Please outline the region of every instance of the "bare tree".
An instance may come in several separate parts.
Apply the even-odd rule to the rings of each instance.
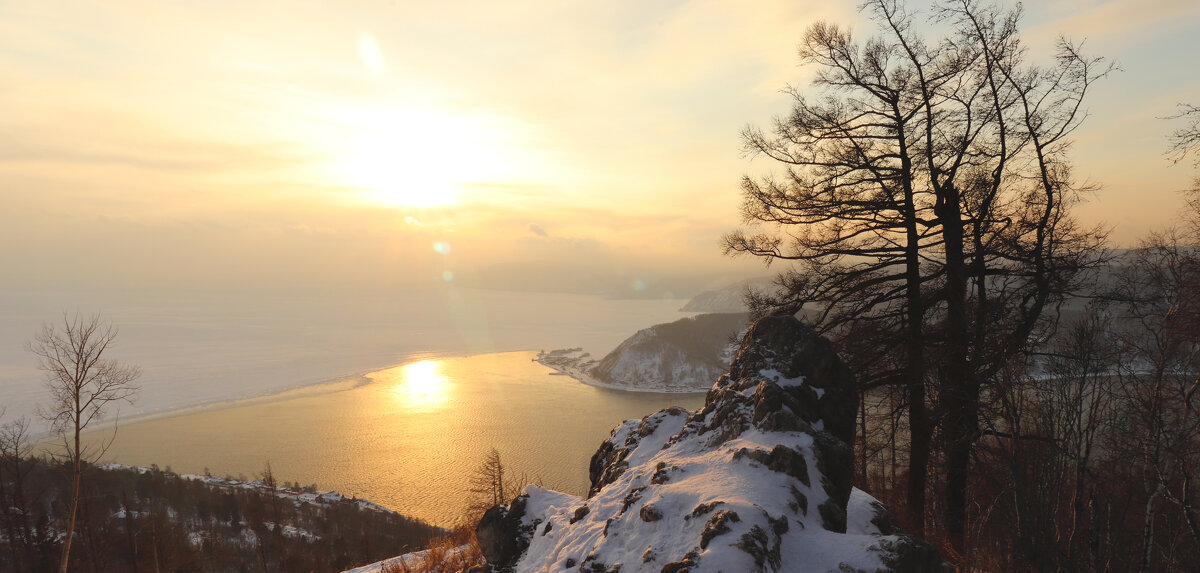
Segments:
[[[499,453],[493,446],[469,478],[468,499],[467,509],[470,519],[476,519],[493,506],[507,504],[520,494],[528,483],[540,484],[540,478],[532,479],[525,471],[514,476],[503,462]]]
[[[1175,230],[1152,234],[1118,275],[1116,287],[1111,295],[1126,325],[1117,334],[1120,341],[1119,387],[1129,415],[1128,451],[1137,452],[1129,458],[1139,460],[1147,495],[1144,508],[1141,571],[1155,570],[1154,554],[1157,544],[1156,518],[1161,512],[1160,502],[1165,499],[1176,505],[1194,544],[1200,544],[1200,518],[1194,489],[1200,486],[1200,254]]]
[[[1170,147],[1167,154],[1174,164],[1190,157],[1195,167],[1200,168],[1200,106],[1188,104],[1179,104],[1177,114],[1166,119],[1181,120],[1186,122],[1183,126],[1176,129],[1169,138]],[[1193,179],[1191,186],[1187,191],[1190,212],[1187,221],[1192,240],[1200,240],[1200,174]]]
[[[21,418],[0,425],[0,521],[9,546],[10,555],[14,569],[20,571],[34,566],[33,548],[34,540],[30,519],[30,501],[26,492],[27,478],[32,466],[26,459],[33,446],[28,431],[28,418]],[[0,409],[0,418],[4,417],[4,409]]]
[[[506,469],[497,450],[493,447],[470,477],[470,492],[472,496],[469,510],[473,513],[480,513],[496,505],[507,503],[507,495],[511,485],[505,483],[505,477]]]
[[[973,446],[978,438],[981,390],[1052,326],[1056,305],[1080,283],[1081,271],[1098,263],[1103,232],[1078,228],[1068,211],[1083,189],[1073,184],[1066,152],[1070,135],[1086,115],[1081,105],[1091,84],[1112,68],[1080,54],[1076,46],[1062,40],[1054,67],[1027,64],[1018,33],[1020,9],[1006,11],[971,0],[940,1],[931,17],[949,25],[949,35],[929,43],[916,32],[915,19],[897,0],[871,0],[864,3],[880,34],[857,42],[848,30],[825,22],[811,26],[799,50],[803,61],[818,68],[812,95],[794,89],[792,114],[776,120],[770,132],[749,128],[744,135],[747,151],[785,165],[785,177],[742,180],[746,223],[769,227],[760,233],[734,232],[725,238],[726,252],[798,263],[779,278],[777,292],[750,297],[758,312],[794,312],[809,303],[819,329],[837,334],[856,322],[870,322],[879,361],[867,360],[860,383],[902,385],[908,392],[910,442],[907,500],[917,529],[923,525],[927,467],[935,425],[940,425],[945,457],[943,519],[951,541],[960,551],[965,545],[967,480]]]
[[[1180,104],[1176,115],[1167,119],[1181,119],[1187,121],[1184,126],[1176,129],[1168,139],[1171,145],[1167,155],[1176,163],[1188,157],[1200,153],[1200,107],[1188,104]],[[1200,157],[1195,157],[1196,162],[1200,162]]]
[[[82,443],[81,434],[103,417],[109,408],[121,402],[130,402],[138,389],[134,382],[140,376],[140,368],[110,359],[108,352],[118,336],[118,329],[99,315],[83,316],[77,314],[70,316],[64,313],[61,324],[47,324],[26,347],[39,358],[39,367],[44,373],[51,400],[41,413],[62,439],[60,454],[71,467],[73,474],[72,500],[59,569],[61,573],[66,573],[79,503],[84,464],[95,460],[103,454],[104,446],[90,447]]]

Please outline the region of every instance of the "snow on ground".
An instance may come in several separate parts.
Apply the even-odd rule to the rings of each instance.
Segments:
[[[622,342],[618,347],[598,361],[580,348],[539,352],[536,361],[562,374],[593,386],[631,391],[665,393],[704,392],[716,378],[727,370],[737,345],[730,337],[745,327],[747,318],[745,314],[709,314],[685,318],[671,323],[659,324],[639,330]]]
[[[335,491],[299,490],[281,487],[271,488],[261,480],[245,481],[208,475],[180,474],[180,479],[203,482],[208,485],[220,488],[251,490],[266,494],[271,494],[298,505],[306,503],[324,507],[350,499]],[[151,469],[114,463],[107,463],[96,466],[104,470],[116,470],[135,471],[142,474],[152,471]],[[352,499],[356,506],[360,509],[370,510],[397,515],[397,513],[375,503],[366,500]],[[313,536],[308,532],[285,525],[283,533],[287,535],[300,536]],[[123,509],[119,516],[124,517]]]
[[[547,352],[541,350],[536,357],[537,362],[553,370],[554,374],[567,376],[588,385],[602,388],[634,392],[665,393],[701,393],[704,389],[691,386],[682,386],[648,383],[630,384],[626,382],[614,383],[603,381],[593,375],[592,370],[598,363],[590,354],[579,349],[561,349]],[[648,355],[632,360],[627,369],[627,376],[622,376],[621,380],[644,380],[642,373],[650,371],[662,371],[660,356]],[[676,376],[685,376],[685,371],[675,371]]]
[[[667,571],[823,573],[829,571],[938,570],[942,560],[929,544],[895,533],[885,508],[868,495],[852,488],[855,399],[853,375],[833,352],[832,345],[792,317],[763,317],[747,332],[727,375],[721,376],[707,392],[704,407],[692,412],[673,407],[617,426],[591,459],[589,496],[584,498],[530,486],[512,504],[488,510],[477,528],[477,538],[492,568],[519,572],[580,571],[663,572]]]
[[[806,434],[763,433],[753,429],[713,450],[705,444],[707,436],[693,436],[663,449],[662,444],[682,429],[686,416],[678,415],[662,421],[655,432],[644,438],[628,460],[630,470],[589,500],[532,486],[527,487],[526,525],[536,527],[531,544],[519,567],[521,571],[572,570],[587,559],[606,564],[624,564],[623,571],[655,571],[684,556],[678,548],[690,548],[712,528],[714,519],[728,510],[739,517],[726,523],[729,531],[702,551],[702,571],[760,571],[751,552],[716,549],[734,542],[741,543],[755,530],[774,531],[785,522],[778,558],[795,573],[835,571],[844,565],[853,570],[882,570],[879,530],[873,523],[875,500],[861,491],[853,490],[846,533],[833,532],[822,527],[818,519],[804,519],[803,513],[813,514],[828,499],[816,472],[818,462],[812,451],[812,437]],[[765,469],[736,453],[741,450],[771,451],[780,445],[803,453],[816,480],[806,488],[787,475]],[[798,487],[807,498],[807,512],[789,508]],[[667,474],[659,469],[669,469],[670,479],[647,491],[644,487]],[[543,522],[534,525],[532,515]]]
[[[438,573],[439,568],[429,570],[423,568],[425,563],[430,559],[431,550],[424,550],[391,558],[367,565],[345,571],[342,573],[381,573],[385,567],[398,567],[403,571],[411,570],[426,573]],[[446,571],[456,571],[455,564],[462,560],[464,555],[471,549],[465,545],[448,550],[440,559],[447,566]]]

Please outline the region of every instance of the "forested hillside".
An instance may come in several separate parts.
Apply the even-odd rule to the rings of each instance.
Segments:
[[[338,571],[426,546],[445,531],[400,515],[368,502],[346,498],[335,492],[320,493],[315,487],[277,482],[268,468],[253,481],[225,477],[180,475],[167,470],[110,466],[87,466],[71,563],[71,571],[209,571]],[[0,571],[52,571],[57,568],[66,511],[70,500],[69,471],[44,459],[6,457],[0,464]]]

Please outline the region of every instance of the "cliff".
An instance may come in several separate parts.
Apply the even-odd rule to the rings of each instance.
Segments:
[[[733,341],[746,327],[749,319],[745,313],[703,314],[649,327],[635,333],[597,362],[580,349],[558,350],[538,355],[539,362],[562,373],[588,384],[625,390],[663,392],[703,392],[719,376],[727,370],[736,345]]]
[[[852,486],[852,453],[855,396],[852,376],[828,343],[792,317],[766,317],[747,331],[729,370],[709,389],[704,408],[693,412],[670,408],[618,426],[593,456],[590,469],[591,487],[586,500],[532,486],[510,504],[491,508],[477,526],[477,538],[489,564],[482,571],[662,572],[841,571],[940,571],[942,562],[936,551],[922,541],[896,533],[883,505]]]

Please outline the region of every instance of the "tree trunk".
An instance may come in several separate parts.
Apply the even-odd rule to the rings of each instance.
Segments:
[[[913,520],[912,532],[924,536],[926,532],[925,508],[926,504],[926,479],[932,441],[933,428],[925,402],[924,367],[922,357],[923,343],[919,327],[909,331],[907,367],[907,395],[909,407],[910,444],[909,451],[908,476],[906,486],[906,501]]]
[[[94,512],[90,500],[81,496],[81,502],[79,507],[80,517],[81,535],[84,542],[83,548],[86,552],[91,573],[98,573],[101,567],[100,560],[97,550],[98,545],[94,528],[94,522],[92,516]]]
[[[949,541],[959,553],[964,553],[966,546],[966,494],[971,451],[978,429],[978,402],[979,388],[971,376],[968,355],[967,267],[964,252],[964,229],[958,190],[950,185],[939,190],[939,204],[936,208],[944,240],[946,272],[945,294],[946,304],[945,332],[946,350],[942,380],[946,419],[946,485],[944,514]]]
[[[79,406],[79,396],[76,392],[76,421],[74,435],[74,449],[72,453],[72,461],[74,468],[72,497],[71,506],[63,549],[60,561],[59,573],[68,573],[69,558],[73,534],[75,529],[77,513],[81,487],[82,463],[80,445],[80,437],[81,429],[78,422],[81,418],[79,414],[81,410]]]
[[[18,455],[14,460],[15,481],[14,488],[15,499],[17,503],[16,507],[19,511],[18,527],[21,537],[25,562],[31,569],[35,561],[33,550],[34,536],[29,517],[30,513],[30,505],[27,500],[24,487],[27,474],[21,473],[21,459]]]
[[[902,121],[897,121],[901,127],[897,132],[897,143],[900,150],[905,232],[905,304],[907,312],[907,321],[904,325],[905,364],[904,381],[907,386],[910,437],[906,500],[913,522],[911,527],[914,532],[925,536],[926,528],[925,512],[927,475],[933,431],[926,403],[925,386],[925,339],[923,330],[925,306],[921,291],[922,279],[920,261],[921,247],[915,193],[913,185],[913,168],[908,149],[907,137]],[[892,109],[897,118],[902,117],[897,102],[893,100]]]
[[[125,514],[125,522],[129,547],[131,564],[133,573],[138,573],[138,562],[136,538],[134,531],[134,524],[133,511],[128,502],[126,494],[122,493],[121,499]]]
[[[867,465],[868,451],[867,436],[868,432],[867,423],[866,390],[860,388],[858,395],[859,405],[859,418],[860,452],[858,464],[859,474],[859,488],[867,489],[868,472]]]
[[[11,557],[14,569],[19,571],[21,569],[18,551],[18,535],[15,523],[16,519],[11,509],[16,507],[15,492],[11,501],[5,485],[5,479],[2,471],[0,471],[0,517],[3,517],[5,534],[8,540]],[[19,479],[19,473],[15,478]],[[8,460],[0,460],[5,462]],[[4,469],[0,466],[0,470]]]
[[[1143,530],[1143,542],[1144,546],[1140,569],[1140,573],[1150,573],[1152,560],[1154,540],[1154,522],[1157,511],[1156,505],[1159,498],[1163,492],[1164,485],[1159,481],[1154,490],[1148,498],[1145,507],[1145,516]]]

